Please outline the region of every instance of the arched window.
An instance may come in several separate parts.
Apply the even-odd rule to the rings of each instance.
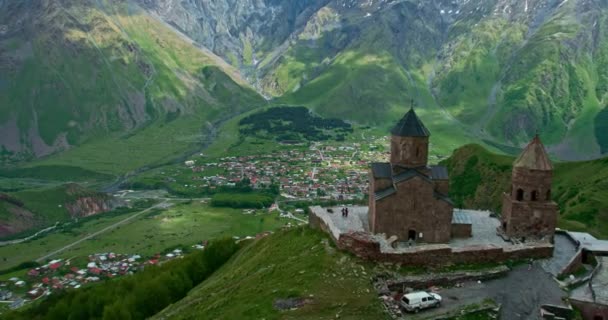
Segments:
[[[538,191],[534,190],[533,192],[532,190],[531,196],[531,200],[534,201],[538,201]]]
[[[550,189],[548,190],[547,191],[546,195],[546,199],[547,201],[551,200],[551,189]]]
[[[524,193],[523,189],[519,188],[521,189],[517,189],[516,194],[516,200],[518,201],[522,201],[524,198]]]
[[[416,157],[419,157],[420,155],[420,147],[417,147],[416,150]]]

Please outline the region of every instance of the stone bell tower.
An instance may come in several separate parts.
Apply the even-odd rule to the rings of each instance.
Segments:
[[[502,220],[502,230],[508,237],[518,239],[541,238],[552,239],[557,225],[558,207],[556,203],[551,200],[551,189],[553,170],[552,164],[540,139],[537,135],[528,145],[518,159],[514,162],[512,174],[512,184],[510,193],[503,194]]]
[[[412,107],[391,131],[391,157],[390,162],[393,167],[393,170],[419,168],[426,168],[428,160],[429,142],[430,133],[416,114]]]

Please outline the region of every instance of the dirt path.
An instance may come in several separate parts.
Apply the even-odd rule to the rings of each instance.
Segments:
[[[167,208],[172,205],[166,201],[134,214],[120,221],[102,229],[86,236],[74,242],[52,252],[41,257],[35,260],[38,262],[42,262],[46,260],[83,242],[116,228],[117,227],[127,223],[149,212],[154,209],[161,208]]]

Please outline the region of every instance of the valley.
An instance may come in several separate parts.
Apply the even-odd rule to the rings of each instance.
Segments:
[[[16,1],[0,0],[0,301],[0,319],[234,319],[316,319],[320,318],[379,319],[402,311],[396,304],[406,287],[387,293],[376,284],[386,280],[420,276],[423,289],[439,290],[454,296],[435,312],[449,319],[492,319],[509,310],[536,315],[541,300],[558,304],[572,293],[562,290],[598,271],[603,265],[583,252],[608,235],[608,8],[605,0],[304,0],[300,1],[252,0],[32,0]],[[556,226],[563,230],[554,259],[575,262],[565,270],[547,271],[553,261],[546,257],[533,264],[525,255],[495,263],[458,263],[420,268],[393,262],[370,261],[363,253],[379,243],[351,240],[355,251],[333,236],[313,229],[310,206],[319,206],[326,215],[348,206],[353,211],[335,219],[354,233],[369,222],[349,224],[360,207],[370,205],[370,164],[393,162],[390,130],[408,109],[414,111],[430,132],[427,164],[445,166],[446,202],[455,208],[487,211],[482,215],[498,220],[504,192],[508,192],[515,158],[535,135],[542,139],[554,167],[548,196],[560,207]],[[528,295],[532,302],[515,306],[516,297],[499,294],[505,283],[523,290],[533,273],[552,294],[543,300],[539,288]],[[491,273],[502,267],[505,278],[481,283],[469,278],[442,287],[432,282],[442,274]],[[499,238],[495,225],[487,228],[498,243],[513,241],[513,258],[527,240]],[[417,251],[394,239],[389,250]],[[480,253],[489,261],[498,255],[495,247]],[[459,248],[453,256],[467,256],[469,248]],[[431,318],[434,313],[424,313],[405,318]],[[401,158],[411,149],[403,141]],[[424,233],[408,230],[415,240]],[[433,189],[433,199],[445,196]],[[422,189],[413,192],[422,200]]]

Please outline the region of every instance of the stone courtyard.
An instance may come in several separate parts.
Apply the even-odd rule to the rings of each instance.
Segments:
[[[497,229],[500,225],[500,220],[492,216],[490,211],[482,211],[454,209],[454,217],[465,216],[468,222],[472,224],[472,237],[468,238],[454,238],[447,244],[431,244],[402,242],[394,243],[393,246],[389,246],[389,239],[384,235],[380,234],[371,236],[378,241],[385,250],[393,252],[406,252],[413,247],[441,247],[446,245],[453,248],[462,248],[480,246],[485,246],[503,247],[516,246],[512,243],[506,241],[497,234]],[[316,206],[310,208],[312,214],[320,218],[327,226],[331,232],[334,239],[339,239],[340,235],[359,232],[369,233],[368,218],[368,208],[364,206],[360,206],[348,207],[349,211],[348,217],[342,217],[341,213],[342,207],[324,208]]]
[[[341,212],[342,207],[325,208],[318,206],[310,207],[309,221],[311,226],[321,229],[330,234],[338,247],[351,252],[361,258],[381,262],[389,262],[410,265],[447,265],[457,263],[503,262],[509,260],[533,259],[550,257],[553,252],[553,245],[546,241],[528,241],[524,243],[506,241],[498,234],[497,230],[500,226],[500,221],[487,211],[482,211],[454,209],[454,222],[465,221],[471,225],[471,238],[453,238],[447,243],[432,243],[399,241],[384,234],[374,234],[370,232],[368,224],[368,208],[364,206],[348,206],[349,213],[347,217],[343,217]]]

